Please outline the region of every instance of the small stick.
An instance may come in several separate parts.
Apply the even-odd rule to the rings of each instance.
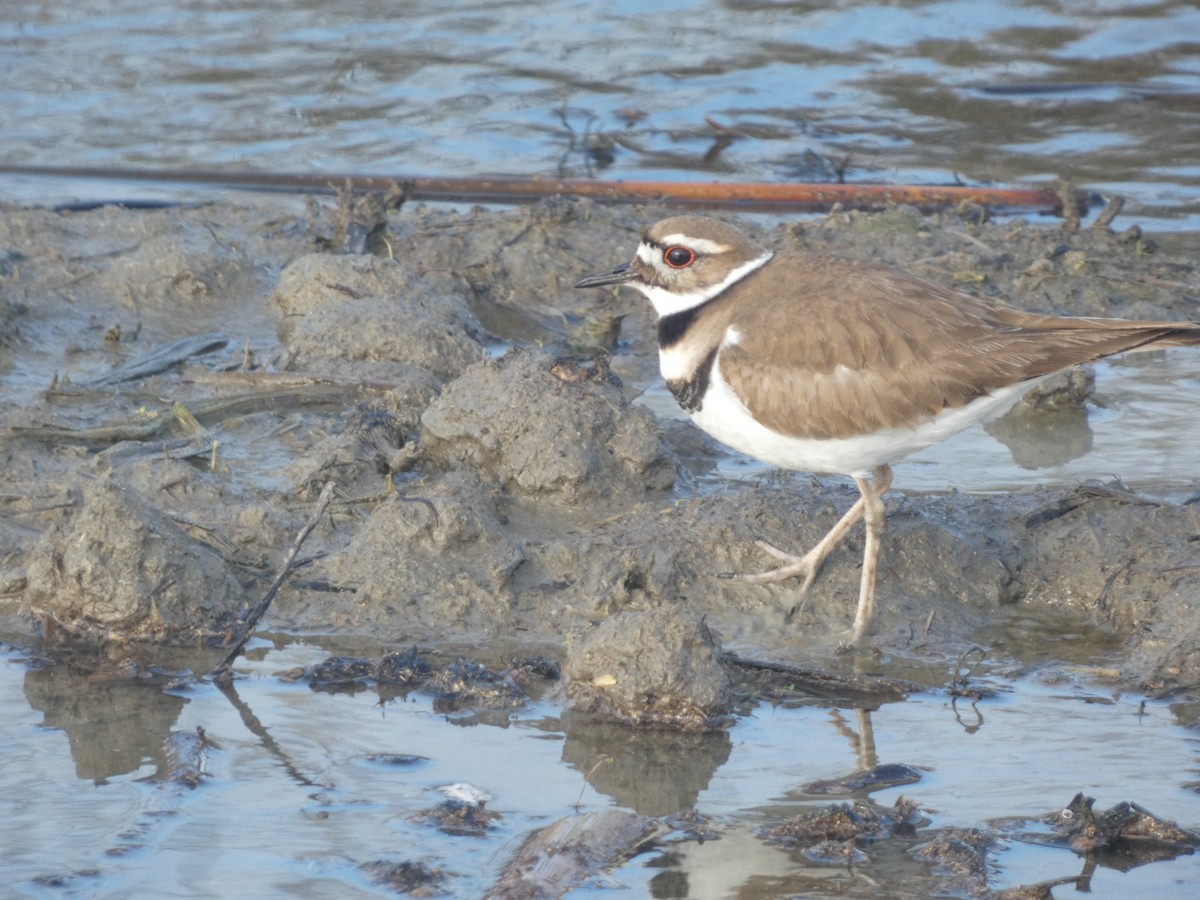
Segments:
[[[595,772],[604,764],[613,762],[613,758],[606,754],[599,759],[585,775],[583,781],[579,794],[573,808],[578,812],[582,804],[583,793],[590,784],[590,779]]]
[[[330,481],[325,486],[318,500],[316,510],[298,533],[290,548],[282,568],[261,601],[251,612],[246,622],[241,636],[219,666],[209,674],[217,684],[229,684],[232,680],[231,666],[243,649],[294,566],[296,557],[302,545],[325,512],[332,498],[334,482]]]
[[[1068,232],[1077,232],[1080,226],[1082,214],[1086,209],[1081,210],[1079,205],[1072,203],[1072,198],[1077,196],[1078,192],[1074,188],[1070,177],[1060,179],[1060,191],[1062,216],[1064,220],[1063,229]]]
[[[1095,230],[1103,230],[1107,228],[1122,210],[1125,204],[1125,199],[1120,196],[1114,196],[1109,199],[1101,212],[1090,227]]]
[[[84,381],[85,386],[94,388],[105,387],[129,381],[138,380],[167,370],[192,357],[203,355],[224,348],[230,339],[221,333],[209,333],[201,335],[185,337],[157,348],[148,354],[120,368]]]

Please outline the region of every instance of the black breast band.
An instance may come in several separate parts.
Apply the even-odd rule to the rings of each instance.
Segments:
[[[667,385],[679,404],[686,412],[693,413],[698,412],[702,407],[704,398],[710,385],[712,370],[716,360],[718,348],[714,347],[688,379],[677,379],[668,381]]]

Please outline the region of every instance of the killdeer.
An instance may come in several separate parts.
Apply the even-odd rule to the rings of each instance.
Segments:
[[[865,519],[866,538],[858,604],[849,642],[862,644],[874,618],[876,571],[885,512],[882,496],[893,482],[891,463],[1009,410],[1031,387],[1063,369],[1126,351],[1200,344],[1200,324],[1051,316],[1008,309],[884,265],[808,253],[771,251],[728,223],[706,217],[687,215],[662,220],[645,232],[631,263],[579,279],[576,288],[626,284],[644,294],[656,310],[660,369],[673,395],[700,428],[731,448],[785,469],[850,475],[862,495],[815,547],[798,557],[762,542],[758,544],[783,563],[771,571],[740,577],[761,584],[803,575],[800,597],[808,590],[825,559],[860,519]]]

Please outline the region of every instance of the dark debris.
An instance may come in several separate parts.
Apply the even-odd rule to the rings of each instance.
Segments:
[[[804,813],[780,825],[767,827],[760,830],[759,835],[769,843],[787,847],[793,847],[825,841],[873,841],[890,837],[889,826],[892,820],[876,806],[866,801],[858,801],[853,804],[838,804]]]
[[[280,674],[287,681],[307,681],[314,690],[333,691],[350,691],[372,684],[415,690],[420,689],[443,701],[449,701],[464,707],[476,704],[492,707],[502,706],[507,707],[520,706],[527,698],[508,672],[496,672],[479,663],[464,659],[441,665],[430,662],[414,648],[406,652],[389,654],[377,660],[359,657],[331,657],[310,667],[293,669]],[[542,660],[529,663],[531,670],[544,674],[556,671],[552,663]]]
[[[483,837],[490,830],[496,827],[494,823],[503,817],[500,813],[488,810],[483,802],[473,803],[452,798],[434,807],[416,813],[409,818],[413,822],[433,825],[440,831],[448,835],[457,836]]]
[[[920,771],[908,765],[896,763],[878,765],[871,769],[858,770],[836,779],[817,780],[809,783],[802,788],[803,793],[837,795],[853,793],[867,789],[876,790],[916,783],[923,777]]]
[[[437,896],[444,893],[442,886],[447,876],[441,869],[418,862],[409,861],[393,862],[382,860],[362,864],[361,869],[369,875],[377,882],[397,892],[420,898]]]

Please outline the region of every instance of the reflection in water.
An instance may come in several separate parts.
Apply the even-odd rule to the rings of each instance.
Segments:
[[[593,721],[584,716],[567,712],[562,719],[565,732],[562,759],[584,775],[593,788],[642,815],[657,816],[674,814],[693,807],[717,770],[726,763],[731,752],[731,741],[727,731],[697,733],[636,729],[624,725]]]
[[[856,755],[858,770],[870,770],[879,765],[871,719],[871,709],[854,709],[858,727],[857,732],[850,728],[840,710],[832,710],[831,715],[839,732],[849,739]]]
[[[166,778],[171,768],[164,752],[164,742],[188,700],[163,692],[161,684],[94,677],[67,663],[28,672],[24,684],[24,693],[31,707],[44,713],[45,727],[61,729],[67,736],[78,777],[100,784],[111,778],[136,771],[148,764],[154,765],[158,779]]]
[[[1088,424],[1087,410],[1081,407],[1068,408],[1051,411],[1034,410],[1019,406],[1006,415],[983,426],[986,432],[1006,446],[1016,464],[1025,469],[1041,469],[1059,466],[1083,456],[1093,448],[1093,433]]]
[[[1095,370],[1090,366],[1077,366],[1055,376],[1028,394],[1005,415],[984,425],[985,432],[1007,446],[1015,463],[1026,470],[1056,467],[1083,456],[1093,448],[1093,434],[1088,422],[1087,403],[1094,393],[1096,381]]]
[[[301,772],[292,760],[254,713],[251,707],[242,700],[232,682],[224,682],[217,687],[238,713],[242,722],[251,733],[257,736],[263,749],[280,762],[289,776],[300,785],[316,787],[321,787],[320,783]]]

